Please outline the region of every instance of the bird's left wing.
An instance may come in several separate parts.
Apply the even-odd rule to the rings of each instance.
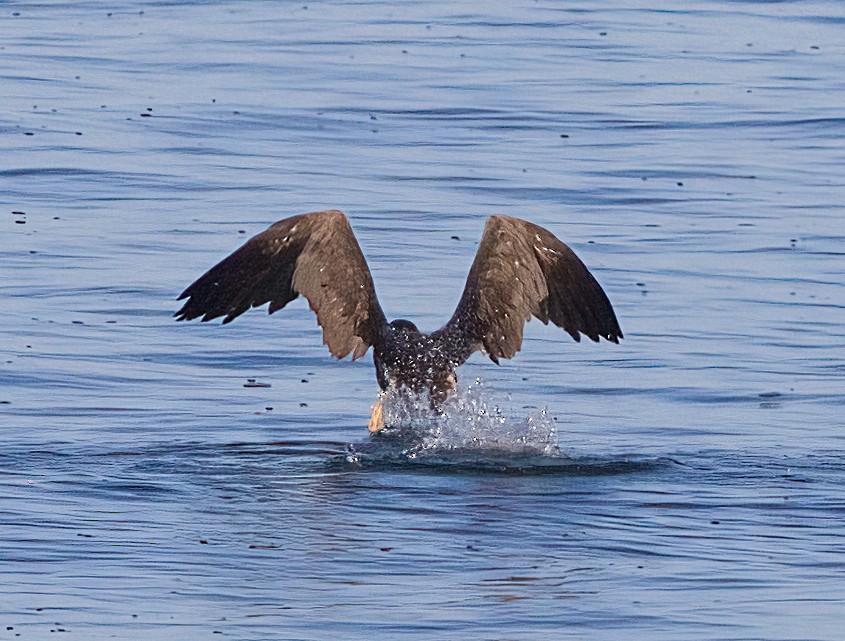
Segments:
[[[198,279],[179,296],[179,300],[188,299],[176,314],[177,320],[200,319],[205,322],[223,315],[226,324],[250,308],[269,303],[268,313],[277,312],[300,294],[307,299],[323,330],[323,341],[335,357],[343,358],[351,353],[354,360],[362,355],[380,338],[386,321],[376,295],[371,273],[347,219],[341,211],[330,210],[291,217],[281,220],[253,238]]]
[[[588,269],[569,247],[544,228],[524,220],[496,214],[489,218],[457,309],[448,323],[434,334],[454,364],[462,364],[475,350],[483,349],[495,363],[501,358],[512,358],[522,346],[524,323],[534,316],[546,324],[550,321],[563,329],[578,342],[582,333],[594,341],[603,338],[616,344],[623,335],[608,297]]]

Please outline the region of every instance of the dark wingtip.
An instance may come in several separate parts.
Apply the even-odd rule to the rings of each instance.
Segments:
[[[190,320],[194,317],[189,315],[188,308],[190,304],[190,300],[183,304],[181,308],[173,314],[177,321]],[[191,288],[189,287],[180,294],[175,300],[180,301],[186,298],[190,295],[189,292]]]
[[[188,304],[186,303],[177,311],[173,315],[177,321],[189,320],[188,316],[187,309]],[[179,300],[181,299],[176,299]]]

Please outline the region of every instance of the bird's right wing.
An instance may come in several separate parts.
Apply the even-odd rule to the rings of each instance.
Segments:
[[[436,333],[455,365],[465,361],[474,350],[483,349],[495,363],[501,358],[512,358],[521,347],[524,325],[533,315],[546,324],[550,321],[562,328],[578,342],[582,333],[597,342],[601,338],[617,343],[623,336],[613,309],[603,289],[574,252],[545,228],[523,220],[501,215],[489,217],[457,309],[448,323]]]
[[[341,211],[331,210],[282,219],[253,238],[198,279],[179,296],[179,300],[188,299],[175,315],[179,321],[200,318],[204,322],[224,315],[226,324],[250,308],[270,303],[268,312],[273,314],[301,294],[307,299],[323,330],[323,341],[335,357],[342,358],[352,353],[353,360],[363,355],[381,337],[386,321],[376,295],[371,273],[347,219]]]

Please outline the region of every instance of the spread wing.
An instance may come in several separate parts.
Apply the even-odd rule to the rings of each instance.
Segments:
[[[300,294],[307,299],[323,330],[323,341],[335,357],[343,358],[352,352],[353,359],[360,357],[379,339],[386,321],[376,296],[371,273],[347,219],[341,211],[332,210],[295,216],[281,220],[253,238],[198,279],[181,294],[178,300],[188,299],[176,314],[177,320],[190,320],[200,317],[203,322],[225,315],[223,323],[228,323],[251,307],[258,307],[268,303],[271,314],[281,309]]]
[[[497,214],[489,218],[461,298],[453,317],[437,334],[455,364],[463,363],[472,352],[482,348],[495,363],[501,358],[511,358],[521,349],[524,325],[533,315],[546,324],[550,321],[563,329],[579,342],[581,333],[598,342],[600,338],[617,343],[623,336],[613,309],[604,291],[575,253],[546,229],[526,221]]]

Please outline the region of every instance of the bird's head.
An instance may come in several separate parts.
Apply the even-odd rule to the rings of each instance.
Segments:
[[[390,327],[394,330],[404,331],[406,333],[420,333],[418,328],[413,322],[403,319],[396,319],[389,323]]]

